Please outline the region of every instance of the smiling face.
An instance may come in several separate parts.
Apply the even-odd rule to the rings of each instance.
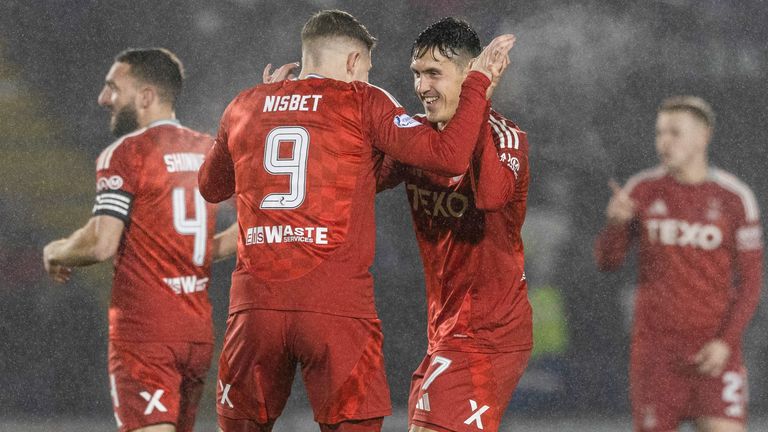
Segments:
[[[136,130],[139,128],[136,100],[138,89],[138,83],[135,77],[131,75],[130,70],[131,66],[126,63],[116,62],[111,67],[105,79],[105,84],[98,97],[98,104],[103,107],[109,110],[111,114],[110,123],[110,129],[115,136],[119,137]]]
[[[427,50],[419,57],[413,58],[410,66],[413,73],[415,91],[423,106],[428,121],[437,124],[441,130],[454,115],[458,105],[462,83],[468,72],[467,63],[459,56],[450,58],[440,53],[438,48]]]

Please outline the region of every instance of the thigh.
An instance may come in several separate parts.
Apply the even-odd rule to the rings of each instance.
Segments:
[[[506,353],[478,353],[447,351],[438,351],[428,357],[428,366],[424,361],[412,380],[411,399],[416,401],[411,421],[413,425],[440,431],[497,431],[504,412],[525,369],[531,352],[525,351]]]
[[[303,378],[316,421],[322,424],[335,425],[344,422],[379,418],[391,414],[390,396],[385,374],[383,352],[383,337],[380,321],[376,319],[361,319],[306,312],[292,312],[291,338],[294,342],[294,350],[301,365]]]
[[[109,341],[108,362],[112,401],[115,417],[119,430],[126,431],[137,429],[151,425],[165,423],[176,425],[179,416],[181,373],[178,368],[173,344]]]
[[[699,375],[691,378],[694,397],[691,405],[691,416],[697,419],[706,418],[729,420],[742,424],[746,423],[748,399],[748,384],[747,373],[741,358],[740,350],[735,350],[723,373],[717,377],[703,376]]]
[[[213,344],[192,343],[188,343],[183,345],[183,351],[179,354],[183,361],[183,369],[182,380],[180,389],[181,395],[178,424],[176,428],[177,432],[192,432],[199,402],[203,392],[204,386],[204,381],[210,366],[213,353]]]
[[[289,396],[295,370],[295,363],[286,347],[285,330],[285,312],[269,310],[250,309],[232,314],[228,319],[224,342],[219,362],[216,403],[220,426],[224,431],[239,430],[260,430],[261,426],[273,422],[281,413]],[[252,425],[254,428],[243,428],[243,424]]]
[[[655,344],[647,342],[633,342],[631,351],[630,370],[630,395],[634,429],[638,432],[656,432],[677,430],[678,426],[688,415],[688,409],[691,393],[685,371],[681,370],[678,360],[666,349]]]

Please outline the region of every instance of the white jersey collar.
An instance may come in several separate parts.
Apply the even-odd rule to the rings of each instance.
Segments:
[[[182,125],[178,119],[161,119],[163,120],[158,120],[153,122],[148,125],[147,125],[145,129],[149,129],[157,126],[168,125],[173,125],[179,127]]]

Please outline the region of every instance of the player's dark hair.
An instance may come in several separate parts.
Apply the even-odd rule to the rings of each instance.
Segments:
[[[414,60],[423,57],[426,53],[433,53],[435,49],[443,56],[451,59],[455,59],[463,54],[467,55],[466,61],[481,54],[482,48],[479,37],[466,21],[452,17],[446,17],[432,24],[423,31],[419,35],[414,42],[411,49],[411,55]]]
[[[305,24],[302,30],[301,35],[302,43],[325,37],[346,37],[362,43],[370,50],[376,45],[376,38],[372,36],[365,26],[349,13],[339,10],[323,10],[314,14]]]
[[[710,104],[700,97],[692,96],[674,96],[663,100],[659,107],[658,112],[682,111],[690,113],[711,128],[715,127],[715,114]]]
[[[118,54],[115,58],[115,62],[128,63],[131,67],[131,74],[139,80],[157,87],[159,96],[164,101],[174,104],[181,91],[184,77],[184,66],[174,53],[164,48],[147,48],[145,49],[127,49]]]

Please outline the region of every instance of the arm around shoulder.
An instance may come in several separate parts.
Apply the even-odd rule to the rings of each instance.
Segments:
[[[367,132],[378,149],[395,159],[408,165],[448,176],[464,175],[468,167],[483,124],[487,119],[486,111],[488,104],[484,94],[491,81],[479,72],[472,72],[463,85],[457,112],[444,130],[440,132],[409,117],[402,108],[385,92],[373,86],[368,88],[365,119]]]

